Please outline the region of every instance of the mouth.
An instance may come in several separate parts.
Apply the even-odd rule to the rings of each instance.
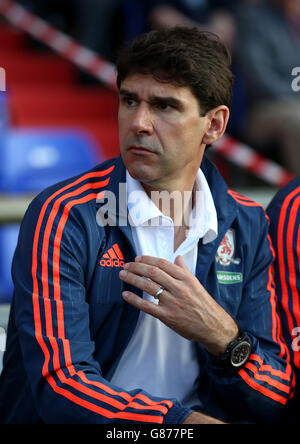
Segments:
[[[136,145],[132,145],[128,147],[128,152],[137,155],[154,154],[154,151],[149,148],[148,148],[144,146]]]

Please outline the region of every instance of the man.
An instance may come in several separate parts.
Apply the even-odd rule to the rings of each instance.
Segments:
[[[239,10],[237,14],[237,32],[235,57],[238,71],[242,74],[247,90],[247,108],[250,112],[243,130],[243,138],[260,150],[264,150],[268,156],[273,157],[278,155],[279,161],[290,171],[296,175],[300,175],[300,158],[299,154],[300,132],[300,103],[298,89],[300,38],[300,0],[263,0],[247,4],[239,4]]]
[[[143,2],[136,0],[123,0],[122,7],[124,14],[125,23],[124,28],[126,37],[131,40],[143,32],[151,29],[179,26],[199,27],[202,30],[208,30],[218,35],[229,49],[233,47],[235,32],[235,22],[234,18],[235,6],[231,1],[227,0],[163,0],[143,0]]]
[[[264,211],[255,203],[229,190],[215,168],[204,156],[205,147],[223,136],[229,116],[232,82],[229,53],[215,37],[195,29],[175,28],[171,30],[154,31],[140,37],[120,55],[118,62],[120,158],[110,160],[87,173],[54,186],[40,194],[33,202],[24,218],[13,266],[15,289],[9,326],[7,348],[0,384],[0,417],[2,422],[123,423],[214,423],[238,421],[270,422],[279,420],[285,405],[293,392],[293,377],[286,345],[282,340],[271,270],[273,256],[267,235],[268,227]]]
[[[297,381],[296,387],[297,389],[294,401],[287,412],[286,420],[291,423],[296,423],[299,416],[299,401],[300,365],[300,254],[300,176],[298,176],[277,193],[268,207],[267,212],[270,218],[270,233],[276,254],[276,259],[274,263],[275,271],[275,280],[278,297],[280,303],[283,329],[283,333],[291,355],[293,367],[294,367]]]

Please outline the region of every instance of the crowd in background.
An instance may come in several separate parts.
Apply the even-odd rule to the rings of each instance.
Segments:
[[[242,0],[238,2],[226,0],[19,0],[20,3],[62,30],[69,33],[84,45],[94,50],[107,59],[114,62],[119,47],[145,31],[160,27],[179,25],[194,26],[216,33],[226,44],[232,53],[233,63],[232,67],[236,78],[234,90],[229,131],[232,135],[249,144],[254,148],[268,157],[279,162],[291,172],[300,175],[300,93],[292,88],[292,70],[300,64],[300,0]]]

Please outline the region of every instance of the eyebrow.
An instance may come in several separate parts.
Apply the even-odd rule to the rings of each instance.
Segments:
[[[148,102],[151,104],[160,103],[167,104],[176,108],[180,110],[184,108],[183,102],[178,99],[171,96],[158,96],[154,95],[150,97]],[[138,101],[140,96],[136,93],[125,89],[120,89],[119,94],[124,97],[129,97],[133,99]]]

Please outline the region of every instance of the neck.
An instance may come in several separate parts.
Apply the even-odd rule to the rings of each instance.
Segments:
[[[148,196],[162,213],[163,215],[172,219],[175,227],[183,227],[187,228],[190,216],[193,206],[195,186],[195,183],[196,175],[188,186],[183,186],[171,187],[155,187],[143,184],[142,184]]]

